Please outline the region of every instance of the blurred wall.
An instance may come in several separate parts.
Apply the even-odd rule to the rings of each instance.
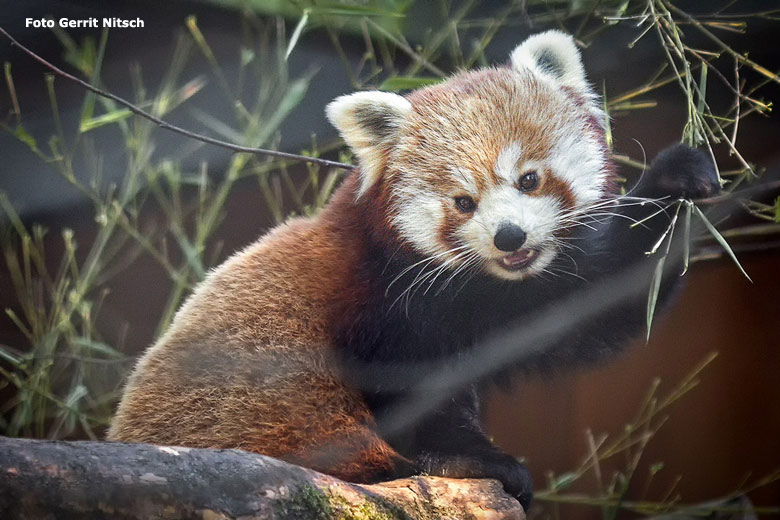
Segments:
[[[748,282],[728,259],[696,264],[677,303],[656,321],[649,343],[640,340],[617,361],[604,367],[566,371],[551,379],[520,381],[510,393],[494,392],[487,404],[487,425],[499,445],[519,456],[527,457],[537,483],[546,482],[545,471],[552,470],[559,475],[576,468],[590,452],[585,431],[590,429],[595,437],[607,432],[612,440],[635,418],[656,376],[662,380],[656,396],[663,399],[712,351],[719,355],[699,376],[700,384],[660,416],[669,418],[648,445],[636,474],[638,482],[629,498],[638,499],[644,490],[650,465],[663,461],[664,466],[647,488],[647,498],[663,496],[679,475],[683,476],[676,489],[686,501],[701,501],[723,496],[739,488],[747,477],[750,483],[779,469],[780,461],[780,251],[744,255],[741,261],[755,283]],[[621,455],[601,464],[602,479],[608,482],[613,471],[625,468],[627,459]],[[780,504],[780,486],[774,485],[752,497],[763,504]],[[595,473],[589,472],[577,490],[595,489]],[[601,513],[594,507],[594,519]]]

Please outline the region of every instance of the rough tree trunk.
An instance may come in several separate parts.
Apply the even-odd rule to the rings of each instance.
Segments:
[[[213,520],[233,519],[384,519],[403,518],[426,519],[524,519],[523,510],[517,501],[504,493],[497,481],[416,477],[374,485],[357,485],[271,458],[236,450],[189,449],[125,443],[43,441],[0,438],[0,519],[18,519],[120,518],[125,519],[179,518]]]

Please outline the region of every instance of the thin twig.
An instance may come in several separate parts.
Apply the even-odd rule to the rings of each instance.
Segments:
[[[738,132],[741,106],[742,86],[740,83],[739,70],[740,64],[738,60],[734,58],[734,65],[735,85],[736,93],[734,110],[736,114],[734,118],[734,122],[731,140],[732,146],[736,147],[736,143]]]
[[[780,83],[780,76],[770,71],[759,64],[736,52],[725,43],[709,31],[697,20],[687,13],[669,2],[664,2],[664,5],[669,9],[677,13],[698,29],[704,36],[708,38],[721,48],[721,50],[729,54],[742,63],[746,64],[762,75],[774,82]]]
[[[150,120],[160,127],[196,140],[238,152],[262,155],[283,159],[288,159],[308,163],[312,163],[327,167],[346,169],[353,169],[355,166],[339,162],[272,150],[242,146],[195,133],[174,125],[156,117],[121,97],[96,87],[60,69],[21,44],[0,26],[0,33],[10,40],[12,44],[59,76],[76,83],[100,96],[110,99],[125,107],[135,114]]]
[[[715,66],[710,66],[708,70],[715,74],[723,83],[731,91],[739,98],[744,100],[756,106],[761,110],[771,111],[771,106],[756,99],[754,99],[742,93],[738,83],[736,89],[730,82]],[[685,46],[685,50],[689,52],[701,62],[704,64],[712,65],[711,61],[702,56],[700,51],[698,51],[688,46]],[[739,66],[740,62],[735,58],[736,65]]]
[[[761,194],[770,193],[780,188],[780,180],[770,182],[762,183],[737,191],[724,193],[711,197],[699,199],[694,201],[698,206],[719,204],[732,199],[740,198],[744,198]]]

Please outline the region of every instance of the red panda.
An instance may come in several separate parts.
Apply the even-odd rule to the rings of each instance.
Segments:
[[[339,97],[327,107],[327,115],[360,161],[326,205],[315,217],[290,219],[212,271],[182,306],[168,331],[143,355],[131,375],[107,438],[111,440],[213,448],[240,448],[304,465],[350,481],[371,482],[422,472],[441,476],[497,478],[527,508],[533,495],[527,468],[492,445],[480,426],[477,395],[481,379],[452,389],[404,429],[395,428],[385,419],[421,397],[416,383],[427,376],[422,366],[446,370],[449,363],[469,356],[479,363],[479,343],[573,293],[642,260],[668,222],[663,212],[631,230],[626,221],[647,217],[656,208],[627,203],[617,197],[604,132],[605,116],[586,79],[578,51],[571,37],[554,30],[530,37],[513,51],[508,65],[455,74],[445,82],[401,95],[384,92],[361,92]],[[597,360],[623,346],[645,324],[643,301],[609,308],[564,338],[517,361],[510,369],[540,370],[572,360]],[[695,197],[717,192],[717,177],[706,155],[679,145],[663,152],[632,191],[633,197]],[[664,280],[663,297],[675,280]]]

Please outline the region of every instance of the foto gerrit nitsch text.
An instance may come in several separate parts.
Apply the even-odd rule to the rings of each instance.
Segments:
[[[140,18],[130,18],[108,17],[99,18],[95,17],[81,18],[78,19],[62,17],[57,19],[51,18],[31,18],[27,17],[25,20],[25,28],[55,28],[53,27],[65,28],[144,28],[145,24],[144,20]]]

